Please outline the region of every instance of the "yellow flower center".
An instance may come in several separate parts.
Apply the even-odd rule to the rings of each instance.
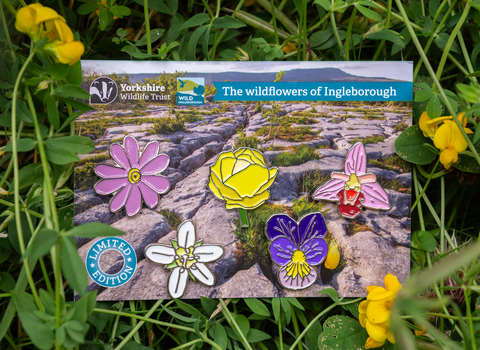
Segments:
[[[134,183],[135,183],[139,182],[141,178],[141,174],[138,168],[133,168],[129,170],[128,177],[129,182]]]
[[[303,279],[307,275],[308,275],[311,269],[306,259],[304,252],[300,250],[296,250],[292,256],[292,260],[287,264],[286,269],[287,275],[295,279],[298,274]]]
[[[192,265],[197,262],[197,261],[193,253],[193,247],[187,248],[178,247],[176,250],[175,260],[178,266],[182,266],[187,269],[191,267],[191,265]]]

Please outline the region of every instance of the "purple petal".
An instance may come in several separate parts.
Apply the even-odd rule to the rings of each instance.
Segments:
[[[117,179],[108,179],[98,182],[95,186],[95,191],[99,194],[103,195],[107,195],[112,193],[120,189],[124,186],[129,183],[127,179],[125,178],[121,178]]]
[[[363,193],[365,200],[362,205],[369,208],[378,209],[382,209],[386,210],[390,209],[389,199],[387,194],[377,182],[371,183],[365,183],[361,185],[361,193]]]
[[[270,252],[273,260],[277,265],[283,266],[290,262],[293,254],[295,250],[297,250],[296,246],[288,239],[284,237],[279,237],[272,242],[270,246]]]
[[[141,181],[143,182],[152,189],[159,194],[165,193],[169,190],[170,184],[167,178],[166,178],[162,176],[143,176],[142,174]]]
[[[127,180],[125,187],[115,196],[113,198],[110,203],[110,209],[112,212],[116,212],[122,208],[125,204],[126,202],[132,186]]]
[[[345,173],[348,175],[355,172],[357,176],[365,175],[366,171],[366,165],[367,161],[366,156],[364,145],[360,142],[358,142],[349,150],[347,156],[345,164]]]
[[[132,167],[133,168],[138,168],[138,152],[139,154],[137,141],[133,138],[134,137],[128,136],[124,138],[124,144],[125,150],[129,160]]]
[[[139,164],[139,169],[142,169],[144,165],[154,158],[158,153],[159,149],[159,145],[157,141],[152,141],[146,145],[142,153]]]
[[[321,238],[314,238],[308,241],[300,248],[304,252],[307,262],[311,265],[318,265],[323,262],[326,257],[328,250],[328,244]]]
[[[144,175],[153,175],[159,173],[163,171],[167,168],[168,165],[170,160],[168,156],[164,154],[160,154],[149,161],[146,165],[141,168],[141,174]]]
[[[315,268],[311,267],[310,273],[302,278],[298,275],[294,278],[287,275],[286,269],[279,270],[278,276],[280,283],[286,288],[296,290],[304,289],[312,285],[317,279],[318,274]]]
[[[131,168],[130,163],[126,155],[124,148],[118,144],[113,144],[110,149],[110,153],[112,157],[117,163],[120,166],[126,170],[130,170]]]
[[[322,238],[326,236],[327,230],[324,218],[320,213],[312,213],[302,217],[299,222],[298,229],[300,237],[300,242],[299,246],[308,240],[315,238]]]
[[[140,210],[142,206],[142,199],[139,187],[139,186],[135,184],[130,187],[132,187],[126,203],[125,206],[127,216],[132,216],[137,214]]]
[[[318,200],[337,201],[338,201],[338,199],[337,195],[338,191],[344,188],[345,182],[344,180],[338,179],[332,179],[326,183],[322,186],[318,188],[314,195],[314,199]]]
[[[138,181],[138,186],[140,189],[143,198],[146,204],[151,208],[155,207],[158,203],[159,199],[158,194],[152,189],[140,181],[139,183]]]
[[[101,164],[103,165],[97,165],[95,168],[95,173],[99,176],[103,178],[111,179],[112,178],[120,178],[125,177],[125,179],[128,175],[128,171],[122,168],[111,166],[105,165]]]
[[[286,237],[292,242],[296,244],[300,242],[298,235],[298,226],[295,220],[286,214],[273,214],[269,219],[267,223],[266,230],[266,234],[268,238],[272,241],[279,237]]]

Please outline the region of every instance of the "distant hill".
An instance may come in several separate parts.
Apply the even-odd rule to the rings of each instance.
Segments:
[[[397,82],[403,80],[398,80],[381,77],[365,77],[349,74],[338,68],[320,68],[316,69],[295,69],[287,71],[283,77],[282,82]],[[267,72],[252,73],[240,72],[201,73],[188,72],[185,78],[191,78],[204,77],[206,85],[216,82],[223,82],[227,79],[232,82],[273,82],[276,78],[277,73]],[[154,78],[160,74],[134,74],[131,82],[141,82],[146,78]]]
[[[182,87],[178,87],[177,91],[193,91],[194,89],[195,88],[199,86],[200,85],[196,83],[186,78],[187,79],[181,79],[183,86]],[[177,86],[182,86],[180,85],[178,85],[179,83],[178,84],[177,82]]]

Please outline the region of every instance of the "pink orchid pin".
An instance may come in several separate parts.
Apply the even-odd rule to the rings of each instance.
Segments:
[[[95,184],[95,191],[99,194],[104,195],[115,194],[110,202],[110,211],[117,212],[124,206],[127,216],[132,216],[137,214],[141,210],[143,201],[151,208],[155,207],[158,203],[160,194],[166,193],[170,189],[170,184],[167,178],[158,174],[166,169],[170,160],[166,154],[158,154],[159,150],[159,143],[155,141],[148,143],[144,148],[142,152],[139,152],[138,144],[134,137],[126,136],[123,141],[123,145],[115,143],[110,146],[110,155],[118,166],[98,165],[95,168],[95,173],[103,179]]]
[[[338,211],[344,218],[354,219],[362,212],[362,206],[373,209],[385,210],[389,210],[390,206],[388,196],[384,190],[376,181],[376,176],[371,173],[366,173],[366,167],[367,161],[365,149],[362,143],[358,142],[348,152],[345,163],[345,173],[334,172],[330,175],[332,179],[317,189],[313,197],[317,200],[322,200],[338,202]]]

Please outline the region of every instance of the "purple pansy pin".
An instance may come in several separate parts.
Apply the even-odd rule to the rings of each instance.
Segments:
[[[150,142],[145,146],[143,151],[139,152],[138,144],[134,137],[126,136],[123,141],[123,145],[115,143],[110,146],[110,155],[118,166],[98,165],[95,168],[95,173],[103,179],[95,184],[95,191],[99,194],[104,195],[115,194],[110,202],[110,211],[117,212],[124,206],[127,216],[132,216],[137,214],[142,207],[142,198],[149,208],[155,207],[158,203],[160,194],[166,193],[170,189],[170,184],[167,178],[158,174],[166,169],[170,160],[168,156],[164,154],[158,154],[159,150],[159,144],[155,141]]]
[[[366,173],[366,167],[367,161],[365,149],[362,143],[359,142],[352,146],[348,152],[345,163],[345,173],[334,172],[330,175],[332,179],[317,189],[313,197],[316,200],[324,200],[338,202],[338,211],[344,218],[354,219],[362,212],[362,206],[373,209],[390,210],[388,195],[376,181],[376,176],[370,173]]]
[[[278,278],[281,285],[286,288],[295,290],[304,289],[312,285],[317,280],[318,272],[314,266],[321,264],[324,260],[328,251],[328,245],[324,240],[327,230],[325,222],[321,213],[311,213],[304,216],[297,222],[286,214],[274,214],[268,220],[266,226],[266,235],[271,242],[269,249],[272,259],[280,268],[278,274]]]

